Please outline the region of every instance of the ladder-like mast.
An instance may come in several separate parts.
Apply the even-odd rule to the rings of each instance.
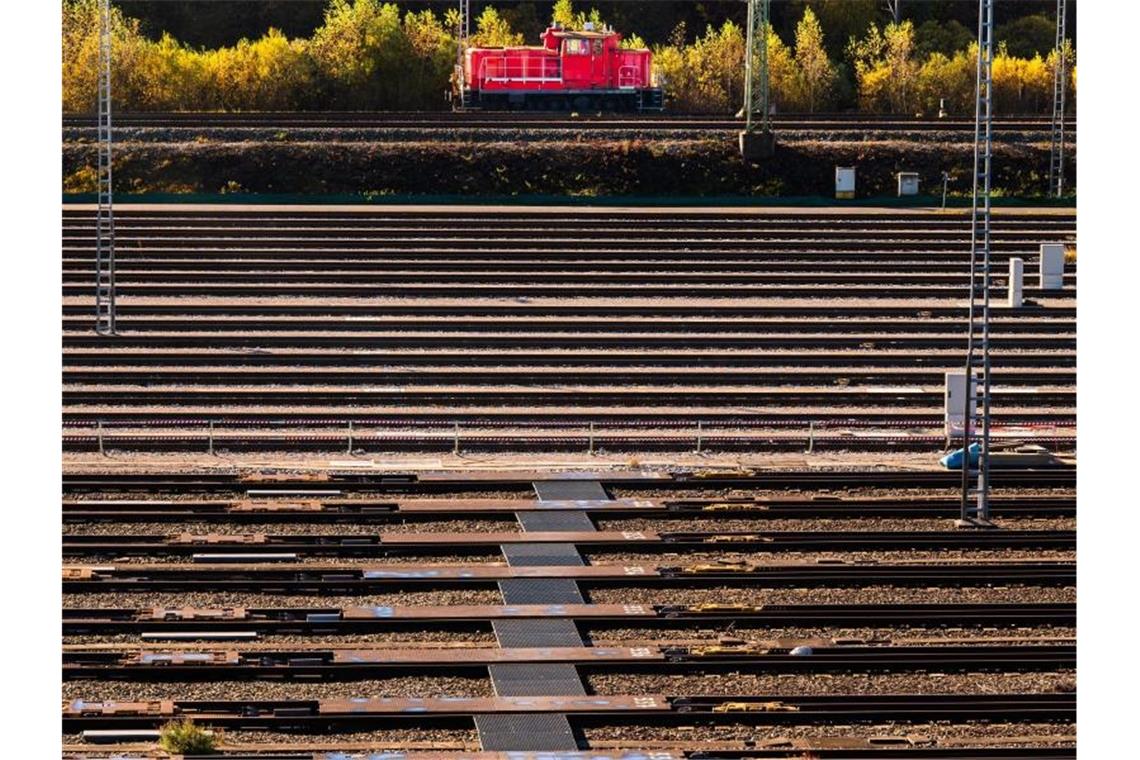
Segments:
[[[989,525],[990,509],[989,505],[991,381],[989,348],[991,268],[991,203],[993,112],[994,0],[979,0],[979,9],[973,200],[971,214],[971,233],[967,349],[965,366],[966,386],[963,437],[962,483],[960,525]],[[970,449],[975,442],[979,447],[976,465],[971,461]]]
[[[99,0],[99,31],[97,105],[97,141],[98,145],[97,174],[96,265],[96,314],[95,331],[102,335],[114,335],[116,326],[115,265],[115,237],[113,207],[111,89],[112,34],[110,0]]]

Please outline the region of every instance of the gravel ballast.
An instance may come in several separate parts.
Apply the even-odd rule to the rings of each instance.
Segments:
[[[663,674],[591,673],[585,679],[592,693],[603,695],[637,694],[696,695],[761,695],[784,696],[852,694],[1013,694],[1075,692],[1075,670],[1047,673],[974,673],[958,674],[920,673],[800,674],[712,673]]]
[[[112,608],[189,607],[210,608],[227,607],[266,608],[336,608],[354,606],[439,606],[462,605],[499,605],[503,603],[500,591],[491,589],[473,589],[412,592],[370,593],[357,596],[313,596],[226,592],[197,592],[175,593],[166,592],[142,593],[116,592],[77,594],[63,594],[64,608]]]
[[[669,741],[662,741],[663,729],[655,726],[617,725],[585,727],[583,734],[589,742],[616,742],[618,746],[637,746],[643,749],[668,747],[687,742],[708,741],[761,741],[782,738],[816,738],[865,736],[899,736],[916,735],[933,739],[951,738],[968,740],[970,746],[984,746],[996,739],[1015,739],[1012,746],[1065,745],[1076,743],[1076,725],[1069,723],[1052,723],[1027,724],[966,722],[954,724],[938,723],[885,723],[853,726],[833,725],[788,725],[774,726],[720,725],[700,725],[696,720],[689,726],[671,726],[668,730]],[[1016,742],[1018,737],[1053,737],[1048,741]],[[1004,741],[1001,746],[1011,746]]]
[[[346,699],[360,697],[426,697],[449,696],[478,697],[493,696],[490,679],[459,676],[415,676],[353,681],[255,680],[246,681],[162,682],[100,681],[79,680],[63,682],[63,699],[135,701],[167,699],[182,700],[271,700]]]
[[[687,517],[683,519],[597,519],[598,530],[613,531],[652,531],[660,533],[677,532],[737,532],[760,533],[786,532],[790,533],[831,531],[838,532],[898,532],[946,531],[954,528],[948,519],[889,518],[797,519],[724,519]],[[996,521],[1003,529],[1020,531],[1029,530],[1039,531],[1076,530],[1076,520],[1068,518],[1040,519],[1018,518]]]
[[[179,533],[237,535],[260,533],[271,535],[373,535],[385,533],[466,533],[515,532],[522,530],[513,516],[499,520],[480,519],[462,520],[431,520],[379,523],[318,523],[288,522],[238,523],[198,521],[177,523],[155,522],[108,522],[64,523],[62,535],[122,536],[149,535],[162,537]]]
[[[908,604],[1043,603],[1075,603],[1077,590],[1072,587],[1051,588],[1047,587],[1011,586],[990,588],[916,588],[881,586],[854,588],[769,589],[720,586],[697,588],[669,588],[645,586],[641,587],[595,588],[589,591],[589,601],[598,604],[714,604],[781,605],[870,604],[885,605]]]

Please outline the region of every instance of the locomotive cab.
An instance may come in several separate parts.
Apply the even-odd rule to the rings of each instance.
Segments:
[[[627,111],[663,110],[662,90],[653,86],[650,50],[621,48],[621,34],[609,29],[596,31],[588,23],[585,31],[566,30],[556,25],[543,32],[541,47],[473,48],[466,51],[461,97],[456,100],[462,110],[590,110]]]

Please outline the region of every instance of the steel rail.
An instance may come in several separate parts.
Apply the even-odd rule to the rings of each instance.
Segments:
[[[63,704],[63,731],[70,732],[96,728],[154,727],[175,717],[188,717],[209,726],[244,729],[325,726],[338,728],[401,725],[413,720],[420,724],[464,724],[477,714],[556,712],[597,725],[635,721],[642,725],[676,725],[696,718],[720,724],[791,725],[838,722],[954,721],[989,720],[1051,722],[1073,722],[1076,712],[1076,694],[1023,694],[1015,695],[895,695],[769,696],[731,695],[704,697],[650,695],[562,697],[368,698],[345,700],[209,701],[178,700],[143,703],[91,702],[76,699]]]
[[[413,553],[419,555],[446,554],[478,547],[497,547],[510,543],[564,543],[601,550],[664,552],[679,550],[715,549],[770,553],[784,551],[860,551],[929,548],[1075,549],[1076,530],[1004,530],[972,534],[953,531],[866,531],[772,532],[764,534],[737,532],[658,533],[645,531],[436,533],[393,533],[329,535],[172,535],[64,535],[62,543],[63,557],[103,554],[142,556],[154,553],[208,558],[220,555],[270,555],[295,552],[311,556],[389,556]]]
[[[731,563],[604,565],[590,565],[567,572],[565,567],[528,567],[524,574],[516,568],[477,565],[461,568],[434,565],[361,567],[292,565],[285,569],[247,564],[254,558],[243,554],[243,565],[178,565],[68,566],[64,568],[63,592],[71,594],[117,592],[137,593],[155,591],[313,593],[366,593],[432,589],[497,589],[499,581],[523,578],[560,578],[576,580],[581,590],[649,585],[658,588],[701,588],[730,582],[736,586],[751,588],[819,587],[834,584],[852,588],[878,585],[952,587],[960,585],[1001,583],[1038,587],[1074,586],[1077,580],[1075,562],[1004,563],[983,561],[911,564],[836,562],[818,565],[782,566],[772,562],[756,566]],[[684,554],[671,562],[685,562]]]
[[[511,619],[566,619],[595,628],[645,628],[675,630],[716,623],[746,623],[753,626],[789,627],[922,626],[982,627],[1005,626],[1076,626],[1076,604],[1066,603],[988,604],[820,605],[562,605],[359,607],[214,609],[116,608],[63,608],[62,621],[64,635],[98,635],[114,633],[168,633],[223,632],[262,635],[327,635],[389,631],[490,631],[492,621]]]
[[[491,362],[500,367],[535,365],[541,367],[690,367],[694,361],[718,366],[747,368],[792,366],[819,369],[875,367],[945,369],[957,352],[937,349],[917,351],[894,350],[878,352],[866,349],[838,352],[804,349],[761,354],[696,350],[681,353],[650,349],[598,351],[585,349],[572,351],[512,350],[491,352],[469,351],[406,351],[373,348],[352,353],[352,364],[357,367],[383,368],[395,363],[411,367],[442,366],[457,368],[484,365]],[[334,349],[242,349],[208,348],[186,350],[156,346],[137,352],[94,347],[86,349],[65,346],[62,353],[65,367],[77,365],[139,367],[203,366],[250,367],[310,366],[323,367],[343,365],[345,357]],[[994,351],[995,365],[1012,368],[1076,368],[1076,359],[1074,350],[1042,351]]]
[[[550,473],[505,470],[476,474],[393,472],[376,474],[334,469],[309,476],[289,474],[273,478],[257,472],[246,475],[230,472],[187,472],[139,473],[64,472],[62,479],[64,493],[121,490],[176,493],[230,492],[250,495],[272,491],[296,495],[314,491],[319,496],[328,496],[330,490],[346,493],[375,491],[401,493],[476,490],[518,490],[533,495],[532,482],[550,478]],[[916,471],[862,470],[827,471],[821,470],[677,469],[669,472],[626,468],[589,471],[589,479],[617,488],[688,489],[762,488],[795,490],[849,488],[853,485],[894,489],[953,488],[957,482],[956,472],[933,469]],[[994,470],[992,482],[995,487],[1076,487],[1076,467],[1050,467]],[[562,476],[581,477],[575,471]]]
[[[794,498],[753,498],[742,496],[672,499],[646,498],[622,498],[604,501],[536,501],[532,499],[347,499],[323,498],[300,501],[293,499],[247,499],[228,501],[208,501],[149,499],[63,499],[62,516],[64,523],[107,521],[173,522],[184,521],[319,523],[383,524],[413,517],[417,519],[449,519],[512,515],[522,512],[579,511],[609,518],[652,517],[675,520],[746,517],[753,520],[834,517],[953,517],[957,512],[957,500],[934,496],[903,498],[830,495]],[[1076,515],[1076,496],[995,496],[992,502],[994,514],[1001,517],[1071,517]]]
[[[63,652],[63,680],[112,678],[132,681],[335,678],[355,678],[456,673],[486,676],[486,666],[502,663],[550,664],[559,663],[574,665],[580,673],[698,674],[713,672],[894,672],[932,669],[953,672],[997,669],[1003,672],[1029,672],[1076,668],[1076,643],[1049,643],[1018,645],[836,645],[829,641],[806,640],[770,642],[752,647],[707,647],[661,646],[506,649],[371,649],[365,648],[249,650],[206,648],[195,650],[129,649]],[[811,654],[791,654],[798,647],[805,647]]]

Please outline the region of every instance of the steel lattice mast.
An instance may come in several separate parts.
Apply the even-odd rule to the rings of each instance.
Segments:
[[[111,79],[112,37],[110,0],[99,0],[99,32],[97,106],[97,134],[98,148],[97,173],[96,266],[96,315],[95,329],[98,334],[111,335],[115,333],[116,325],[115,270],[115,240],[112,185],[112,158]]]
[[[989,523],[990,401],[990,367],[989,344],[991,265],[990,256],[993,105],[994,0],[979,0],[979,8],[973,200],[971,218],[971,237],[966,374],[965,410],[963,417],[963,451],[961,505],[961,524],[985,525]],[[976,468],[971,465],[970,448],[976,441],[980,448]],[[981,369],[980,390],[974,384],[975,371]]]
[[[1054,89],[1050,170],[1048,193],[1061,198],[1064,192],[1065,118],[1067,79],[1067,61],[1065,41],[1066,35],[1066,0],[1057,0],[1056,21],[1056,63],[1054,71]]]
[[[464,54],[469,43],[470,33],[470,0],[459,0],[459,24],[457,32],[457,71],[462,72],[464,61]]]
[[[745,54],[745,76],[744,113],[746,121],[745,131],[750,133],[756,130],[756,119],[758,115],[761,132],[770,131],[769,116],[769,76],[767,39],[770,19],[770,0],[749,0],[747,27],[747,38]]]

